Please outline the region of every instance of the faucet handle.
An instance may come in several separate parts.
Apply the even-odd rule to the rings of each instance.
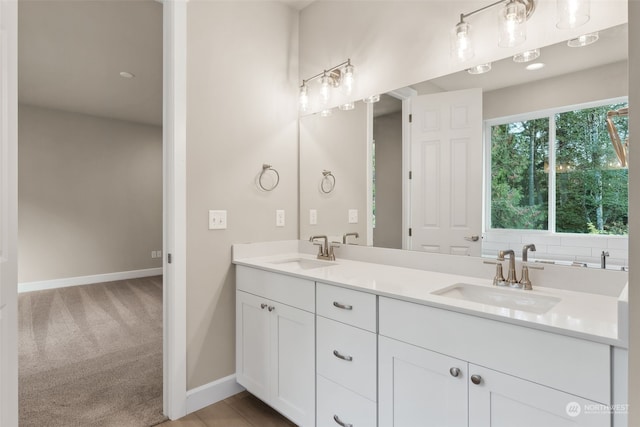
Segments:
[[[505,279],[503,275],[503,271],[502,264],[500,263],[496,263],[496,272],[493,281],[493,285],[496,286],[505,286],[506,284]]]
[[[532,290],[532,284],[529,278],[529,270],[528,268],[525,264],[522,268],[522,276],[520,282],[519,282],[524,290]]]

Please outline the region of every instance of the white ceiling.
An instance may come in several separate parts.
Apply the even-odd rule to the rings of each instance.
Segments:
[[[19,8],[19,99],[21,103],[155,125],[162,125],[162,4],[153,0],[101,0],[97,1],[31,0],[20,0]],[[122,70],[136,75],[134,79],[124,79],[119,74]]]

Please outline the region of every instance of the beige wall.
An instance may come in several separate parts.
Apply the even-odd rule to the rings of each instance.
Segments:
[[[19,108],[19,283],[161,267],[161,259],[151,259],[151,251],[162,249],[162,128],[158,127],[22,105]]]
[[[375,247],[397,248],[402,249],[402,113],[398,112],[375,117],[373,128],[373,135],[375,142],[376,176],[376,226],[373,233],[373,243]]]
[[[640,149],[630,149],[629,188],[629,263],[630,267],[629,274],[629,359],[630,363],[629,380],[629,401],[630,409],[629,426],[640,426],[640,270],[637,266],[640,266],[640,166]],[[640,24],[640,0],[629,0],[629,76],[640,76]],[[632,112],[640,110],[640,83],[637,78],[631,78],[629,84],[630,124],[631,145],[637,141],[640,134],[640,115]]]
[[[298,183],[297,114],[296,96],[298,83],[297,64],[297,12],[281,3],[273,1],[190,1],[187,5],[188,44],[187,106],[187,387],[191,389],[235,373],[235,284],[234,269],[231,263],[231,244],[237,243],[292,239],[298,238]],[[264,163],[269,163],[280,172],[280,185],[268,193],[258,189],[255,180]],[[208,209],[224,209],[228,211],[228,230],[208,230]],[[286,213],[286,227],[275,227],[275,209],[284,209]]]
[[[334,236],[334,240],[341,241],[341,236],[348,232],[359,232],[359,239],[350,238],[349,242],[355,242],[359,244],[367,244],[367,233],[367,178],[366,160],[367,156],[367,106],[362,102],[356,102],[354,110],[346,111],[335,110],[331,117],[322,117],[318,114],[300,118],[300,239],[307,239],[312,235],[323,235]],[[326,195],[320,191],[323,170],[330,170],[336,179],[335,189]],[[358,224],[348,223],[348,209],[358,209]],[[317,225],[309,225],[309,209],[317,210]]]
[[[503,117],[557,107],[567,106],[619,97],[628,96],[628,65],[626,60],[557,77],[540,80],[529,83],[488,92],[483,94],[483,117],[487,119]]]

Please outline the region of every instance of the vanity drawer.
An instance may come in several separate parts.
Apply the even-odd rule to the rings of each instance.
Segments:
[[[327,379],[320,375],[317,375],[317,411],[316,418],[317,420],[316,427],[339,427],[339,421],[346,425],[351,425],[354,427],[373,427],[377,425],[377,410],[376,403],[365,398]]]
[[[328,318],[364,329],[375,333],[377,331],[376,318],[376,295],[321,283],[317,283],[316,293],[317,303],[317,314]]]
[[[236,268],[236,284],[237,290],[243,291],[289,305],[313,313],[315,312],[315,303],[314,298],[315,282],[286,275],[274,273],[254,268],[238,265]]]
[[[611,388],[611,366],[610,349],[608,345],[484,318],[385,297],[379,299],[380,312],[379,321],[380,334],[388,337],[473,363],[605,404],[610,404]]]
[[[328,319],[316,316],[317,358],[317,373],[373,401],[377,400],[376,385],[377,359],[377,341],[376,334]]]

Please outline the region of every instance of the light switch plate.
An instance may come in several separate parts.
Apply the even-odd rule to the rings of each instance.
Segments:
[[[276,210],[276,226],[279,227],[284,227],[285,225],[285,211],[283,210]]]
[[[209,210],[209,230],[218,229],[227,229],[227,210]]]
[[[348,212],[348,223],[351,224],[357,224],[358,222],[358,210],[356,209],[349,209]]]
[[[312,225],[317,225],[317,210],[315,209],[310,209],[309,212],[309,224]]]

